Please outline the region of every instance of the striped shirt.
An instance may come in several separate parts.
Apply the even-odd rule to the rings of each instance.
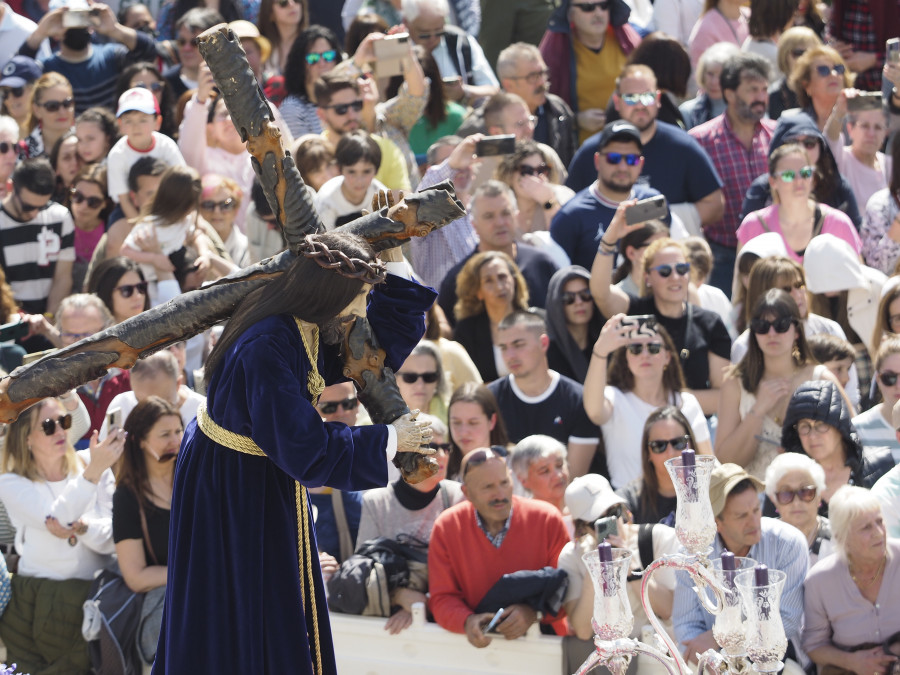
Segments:
[[[894,428],[887,421],[882,414],[884,404],[882,403],[862,413],[851,420],[858,433],[860,440],[865,448],[882,447],[887,447],[891,450],[895,464],[900,462],[900,446]]]
[[[57,261],[75,261],[74,234],[74,224],[68,209],[51,201],[47,207],[40,211],[30,221],[20,222],[0,205],[0,261],[16,301],[25,312],[38,314],[46,311],[46,303],[51,289]]]
[[[788,640],[799,639],[804,607],[803,585],[808,569],[809,556],[807,540],[798,529],[779,520],[761,517],[761,540],[751,548],[747,556],[771,569],[780,570],[786,573],[786,579],[781,599],[780,613]],[[704,610],[693,590],[694,583],[686,572],[678,572],[673,607],[673,626],[676,639],[682,643],[695,638],[701,634],[712,629],[715,617]],[[721,537],[716,535],[710,560],[720,557],[725,548]]]

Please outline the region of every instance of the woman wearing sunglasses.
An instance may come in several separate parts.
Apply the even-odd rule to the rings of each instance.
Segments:
[[[298,138],[306,134],[320,134],[322,130],[315,103],[314,82],[344,59],[336,35],[326,27],[314,25],[300,32],[290,49],[284,68],[284,84],[287,95],[278,109],[294,138]]]
[[[35,81],[31,96],[30,115],[28,126],[29,134],[26,140],[26,155],[31,158],[46,156],[53,147],[57,140],[73,127],[75,117],[74,113],[75,107],[74,97],[71,85],[66,77],[56,72],[50,72],[43,75]]]
[[[116,485],[112,506],[112,532],[120,570],[127,586],[136,593],[144,593],[142,616],[149,619],[142,623],[137,645],[145,663],[152,664],[158,638],[167,573],[168,535],[175,464],[183,432],[183,423],[178,409],[171,403],[156,396],[150,396],[131,411],[123,426],[127,435],[121,460],[116,473]]]
[[[748,326],[752,334],[746,354],[729,372],[722,387],[716,443],[716,456],[723,462],[737,463],[761,480],[769,463],[781,450],[781,429],[791,395],[801,383],[812,380],[828,380],[840,388],[831,372],[823,365],[816,365],[807,343],[797,304],[789,294],[780,289],[769,289],[756,304]]]
[[[776,62],[778,69],[778,79],[769,89],[769,97],[768,112],[770,119],[779,120],[785,110],[799,107],[796,95],[790,87],[788,81],[796,61],[808,50],[822,44],[821,37],[810,27],[795,23],[795,25],[782,33],[777,42]],[[801,0],[801,5],[808,7],[815,7],[817,3],[806,0]]]
[[[258,25],[261,35],[267,39],[272,47],[270,57],[263,65],[264,79],[284,75],[289,54],[300,33],[309,27],[309,17],[308,0],[262,0],[260,6],[260,13]]]
[[[769,185],[774,204],[748,214],[737,231],[739,248],[755,237],[767,232],[778,232],[784,240],[789,256],[801,264],[805,251],[812,238],[824,233],[832,234],[842,239],[852,246],[857,253],[861,252],[862,244],[857,231],[848,217],[842,212],[824,204],[818,204],[813,195],[813,184],[816,168],[802,145],[798,143],[789,143],[781,146],[769,156]]]
[[[69,200],[69,193],[76,175],[83,166],[77,152],[77,136],[74,130],[70,129],[61,136],[50,149],[48,158],[54,170],[56,177],[56,182],[52,200],[61,204],[67,204]]]
[[[608,320],[593,347],[593,355],[584,384],[584,407],[591,421],[601,427],[606,448],[611,481],[614,487],[619,488],[641,476],[640,431],[649,415],[658,407],[672,405],[679,407],[690,421],[696,443],[693,447],[701,454],[712,454],[709,430],[698,399],[686,390],[684,379],[671,337],[666,329],[658,324],[645,323],[639,329],[637,321],[619,313]]]
[[[123,255],[103,261],[93,269],[87,283],[87,292],[97,295],[107,307],[112,315],[116,324],[134,316],[150,308],[148,286],[139,264]]]
[[[900,399],[900,337],[892,335],[881,341],[874,361],[875,371],[875,381],[881,396],[881,402],[857,416],[852,421],[859,434],[860,439],[866,447],[886,447],[892,450],[895,461],[900,461],[900,443],[897,438],[893,414],[894,407]]]
[[[106,221],[112,205],[107,195],[106,167],[99,164],[91,164],[80,170],[74,179],[69,194],[69,205],[75,228],[75,243],[76,259],[73,265],[73,292],[81,292],[87,270],[95,249],[104,233]]]
[[[567,266],[557,271],[550,280],[545,306],[547,314],[546,323],[550,343],[547,352],[549,368],[584,384],[591,355],[590,351],[600,334],[604,320],[595,306],[589,288],[590,275],[582,266]]]
[[[840,53],[831,46],[821,45],[807,50],[797,61],[789,77],[790,88],[795,92],[802,111],[810,115],[822,132],[842,90],[852,86],[852,76]]]
[[[224,244],[225,249],[233,262],[239,267],[244,267],[250,264],[249,258],[248,237],[237,227],[236,218],[243,200],[243,192],[235,180],[216,174],[206,174],[202,180],[202,190],[199,205],[199,213],[213,228]]]
[[[864,447],[851,420],[852,412],[839,385],[835,382],[822,378],[821,380],[803,382],[791,396],[782,426],[781,444],[785,452],[794,452],[807,455],[821,466],[825,474],[825,487],[820,493],[819,515],[828,516],[828,503],[839,488],[849,484],[869,488],[894,466],[892,454],[888,448]]]
[[[412,351],[395,375],[400,393],[410,410],[416,409],[436,417],[446,424],[447,414],[447,383],[440,355],[436,346],[429,341],[423,340]]]
[[[0,634],[7,648],[8,656],[30,672],[42,672],[52,669],[86,673],[90,664],[81,633],[81,616],[74,617],[71,607],[79,607],[85,600],[94,574],[111,562],[113,552],[111,507],[114,479],[110,469],[121,456],[125,434],[120,429],[98,443],[96,431],[91,437],[90,450],[76,453],[66,435],[74,419],[59,399],[48,397],[21,414],[8,428],[0,466],[0,497],[16,530],[15,548],[19,554],[18,573],[13,578],[13,593],[22,599],[8,606],[0,623]],[[32,603],[44,604],[49,614],[38,620]],[[52,639],[41,627],[46,625],[54,626]]]

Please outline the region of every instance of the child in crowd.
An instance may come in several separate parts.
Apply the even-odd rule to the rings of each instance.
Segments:
[[[818,362],[826,366],[838,380],[842,387],[846,388],[850,378],[849,371],[855,361],[855,351],[852,345],[845,339],[835,335],[821,333],[807,337],[807,341],[813,355]]]
[[[80,159],[84,164],[98,163],[105,164],[109,152],[119,139],[119,134],[115,117],[106,108],[94,107],[86,110],[77,117],[75,124],[75,128],[77,140],[77,152]]]
[[[325,140],[319,135],[304,135],[295,141],[292,153],[299,171],[306,185],[316,192],[329,180],[339,175],[334,155]]]
[[[361,130],[344,135],[338,143],[335,152],[335,157],[340,175],[325,182],[317,193],[314,205],[326,229],[332,230],[361,216],[363,209],[370,209],[372,198],[378,191],[387,189],[382,183],[375,179],[375,175],[379,169],[382,158],[380,148],[370,135]]]
[[[118,124],[123,136],[111,149],[108,156],[108,172],[109,196],[119,204],[127,217],[133,218],[138,216],[138,211],[129,198],[127,181],[130,168],[139,158],[146,156],[158,157],[171,166],[185,166],[185,161],[175,142],[157,131],[161,123],[158,105],[151,91],[144,88],[132,88],[123,93],[119,100],[117,114]]]

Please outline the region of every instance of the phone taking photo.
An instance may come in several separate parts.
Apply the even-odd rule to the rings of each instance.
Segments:
[[[615,516],[609,516],[607,517],[599,518],[594,524],[596,538],[598,542],[602,542],[612,535],[618,535],[618,518]]]

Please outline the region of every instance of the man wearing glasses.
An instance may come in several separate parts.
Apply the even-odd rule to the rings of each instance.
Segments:
[[[48,160],[41,158],[25,160],[13,171],[7,196],[0,203],[0,262],[18,305],[27,314],[54,314],[62,299],[70,293],[72,286],[72,266],[75,258],[74,241],[74,224],[68,209],[51,201],[57,178]]]

